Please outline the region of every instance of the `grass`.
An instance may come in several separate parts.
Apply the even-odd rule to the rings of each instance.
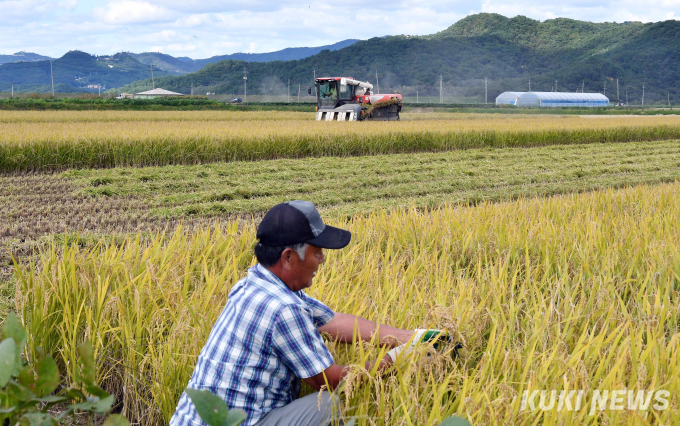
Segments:
[[[22,112],[0,114],[4,130],[0,137],[0,172],[47,171],[71,168],[100,168],[130,166],[156,166],[172,164],[195,164],[222,161],[246,161],[283,158],[374,155],[394,153],[430,152],[489,147],[527,147],[589,143],[645,141],[680,138],[680,120],[676,117],[619,117],[585,118],[569,116],[533,116],[529,117],[465,114],[440,114],[423,119],[426,114],[405,115],[402,122],[325,123],[313,121],[313,115],[306,113],[249,112],[189,113],[168,112],[151,115],[131,112],[81,113]]]
[[[294,198],[311,199],[324,210],[351,214],[367,212],[376,206],[389,207],[434,207],[444,202],[452,203],[507,200],[522,197],[649,183],[673,181],[680,178],[680,141],[556,146],[526,149],[479,149],[438,153],[399,154],[348,158],[336,157],[258,162],[215,163],[207,165],[77,170],[66,172],[61,175],[81,188],[80,193],[100,198],[134,197],[141,200],[151,214],[165,217],[239,215],[266,211],[277,203]]]
[[[446,326],[466,346],[458,360],[435,355],[400,364],[383,378],[357,369],[354,374],[365,377],[362,387],[349,386],[343,396],[348,414],[358,416],[363,424],[390,425],[433,425],[453,413],[469,418],[473,424],[674,424],[678,422],[680,382],[680,278],[680,184],[676,183],[498,203],[482,202],[473,207],[446,206],[427,212],[412,208],[389,211],[378,209],[362,217],[330,219],[330,223],[351,229],[354,239],[347,249],[329,252],[310,292],[336,310],[353,313],[403,328]],[[123,400],[123,413],[142,424],[165,424],[192,371],[197,356],[233,285],[253,262],[254,223],[247,219],[187,233],[183,228],[148,240],[131,234],[123,241],[85,246],[62,244],[49,247],[40,255],[38,270],[23,264],[18,275],[17,304],[30,333],[29,353],[34,354],[38,344],[56,355],[62,370],[72,379],[76,345],[88,336],[93,341],[98,362],[98,381]],[[666,411],[589,411],[593,389],[668,390],[672,396]],[[580,389],[587,391],[582,409],[577,411],[519,412],[523,390]],[[338,362],[356,364],[385,352],[374,345],[329,345]]]
[[[55,174],[19,174],[0,178],[0,268],[10,266],[9,249],[15,257],[30,258],[33,245],[40,244],[44,237],[66,231],[87,234],[130,233],[174,227],[182,220],[192,230],[217,217],[259,215],[278,202],[291,199],[311,199],[326,213],[349,215],[368,213],[375,207],[394,208],[413,206],[430,209],[445,203],[496,201],[641,184],[650,184],[680,180],[680,141],[653,142],[553,146],[523,149],[477,149],[436,153],[399,154],[343,158],[289,159],[248,162],[214,163],[205,165],[76,170]]]

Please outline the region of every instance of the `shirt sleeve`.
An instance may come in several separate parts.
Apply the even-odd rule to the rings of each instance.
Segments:
[[[307,304],[311,311],[314,324],[317,328],[322,326],[326,324],[333,319],[335,314],[333,310],[318,300],[308,295],[301,290],[300,289],[299,294],[300,298]]]
[[[335,363],[324,343],[312,320],[302,306],[294,305],[288,305],[281,310],[277,316],[273,329],[272,336],[273,348],[275,352],[285,365],[293,371],[296,376],[302,379],[314,376],[322,372]]]

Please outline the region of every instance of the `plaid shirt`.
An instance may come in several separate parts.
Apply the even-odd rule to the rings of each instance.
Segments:
[[[195,369],[187,387],[202,390],[207,389],[224,399],[229,407],[243,409],[248,416],[243,426],[252,426],[273,409],[287,405],[299,396],[302,378],[308,378],[320,373],[332,365],[334,361],[317,329],[331,320],[335,313],[322,303],[300,291],[294,293],[277,277],[259,264],[249,269],[247,276],[236,284],[230,293],[227,304],[213,328],[206,343],[199,356]],[[207,425],[200,418],[191,400],[183,393],[170,423],[171,426],[200,426]]]

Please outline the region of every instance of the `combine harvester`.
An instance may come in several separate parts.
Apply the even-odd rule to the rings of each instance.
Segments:
[[[347,77],[326,77],[315,79],[317,99],[316,121],[354,121],[365,120],[388,121],[399,121],[399,112],[402,108],[402,94],[374,94],[372,84],[355,80]],[[311,94],[311,87],[307,93]]]

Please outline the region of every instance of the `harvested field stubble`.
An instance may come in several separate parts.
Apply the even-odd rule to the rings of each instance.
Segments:
[[[427,213],[413,209],[391,211],[379,210],[346,223],[339,219],[329,222],[352,229],[354,239],[347,249],[329,252],[310,292],[337,311],[353,313],[388,324],[406,328],[439,326],[448,328],[466,347],[459,360],[434,355],[398,365],[389,376],[366,378],[362,386],[348,388],[344,397],[348,414],[360,416],[361,424],[394,425],[432,425],[454,412],[469,418],[473,424],[677,424],[680,419],[680,219],[680,183],[491,204],[486,202],[473,207],[444,207]],[[173,235],[159,235],[148,241],[130,235],[124,244],[106,244],[83,248],[76,245],[51,247],[41,255],[39,271],[24,265],[19,267],[17,305],[30,332],[29,354],[34,355],[38,344],[56,355],[61,367],[72,379],[76,345],[87,337],[93,341],[98,361],[98,381],[121,397],[126,415],[147,425],[167,422],[193,368],[195,360],[225,302],[230,286],[242,277],[253,260],[254,222],[247,221],[223,223],[222,232],[208,228],[189,233],[179,227]],[[589,412],[594,389],[668,390],[670,394],[668,410]],[[522,391],[580,389],[587,392],[580,410],[519,412]],[[330,345],[338,363],[359,363],[385,352],[372,345]]]
[[[177,113],[169,114],[173,119],[158,121],[135,121],[133,113],[128,112],[117,116],[121,120],[108,120],[112,113],[102,113],[103,121],[91,122],[87,121],[67,122],[65,112],[47,126],[36,115],[35,121],[30,121],[30,114],[22,121],[16,122],[8,118],[0,135],[0,172],[129,166],[148,166],[172,164],[197,164],[206,162],[330,156],[350,156],[493,147],[524,147],[586,143],[644,141],[680,138],[680,117],[663,117],[584,119],[576,117],[519,117],[463,115],[460,119],[447,120],[437,119],[394,122],[316,122],[309,119],[281,121],[280,117],[290,117],[293,113],[267,113],[260,117],[253,113],[192,113],[188,121],[176,121]],[[219,121],[212,120],[217,114],[223,114],[225,118]],[[200,114],[206,114],[206,120],[197,120]]]

